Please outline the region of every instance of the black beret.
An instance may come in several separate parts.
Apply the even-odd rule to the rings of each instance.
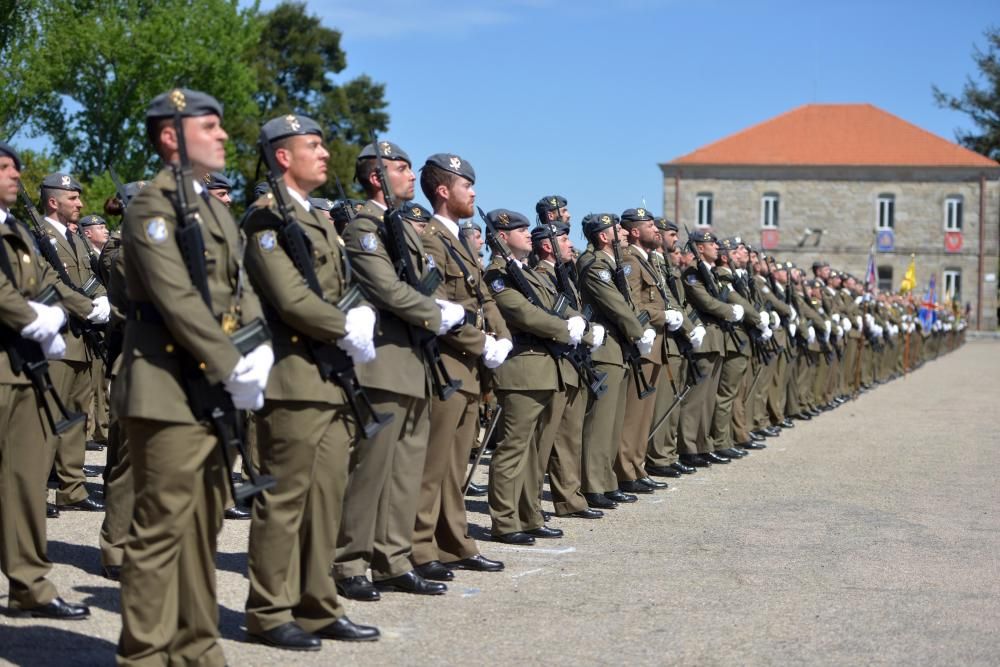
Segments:
[[[388,141],[379,141],[378,144],[379,153],[383,160],[401,160],[412,166],[410,156],[396,144]],[[376,156],[373,144],[369,143],[362,150],[357,159],[375,158]]]
[[[271,191],[270,185],[267,180],[259,182],[255,185],[253,190],[254,198],[257,199],[267,194]]]
[[[728,254],[729,251],[733,250],[736,246],[733,242],[733,238],[722,238],[717,241],[719,248],[722,253]]]
[[[334,208],[335,202],[326,198],[316,197],[311,197],[307,200],[310,202],[311,206],[319,210],[330,211]]]
[[[468,179],[470,182],[475,183],[475,171],[471,165],[456,155],[448,153],[438,153],[428,157],[424,166],[425,168],[429,165],[433,166]]]
[[[232,184],[226,176],[220,172],[212,172],[205,177],[205,185],[206,189],[213,190],[219,189],[232,190]]]
[[[7,143],[0,141],[0,155],[5,155],[11,158],[14,162],[15,167],[19,172],[21,169],[21,164],[19,156],[15,149],[14,149]]]
[[[673,221],[663,217],[662,222],[663,226],[662,228],[666,231],[675,231],[675,232],[679,231],[678,225]]]
[[[486,215],[487,220],[499,231],[509,231],[529,227],[530,223],[524,215],[507,209],[500,208],[489,211]]]
[[[717,242],[717,238],[710,231],[697,229],[689,233],[689,239],[695,243],[706,243]]]
[[[317,135],[323,138],[323,131],[315,121],[303,115],[289,114],[268,121],[262,126],[259,139],[271,143],[290,136],[305,135]]]
[[[41,189],[58,189],[78,192],[82,192],[82,185],[68,174],[56,172],[45,176],[41,184]]]
[[[654,218],[648,210],[640,207],[627,209],[622,213],[621,220],[624,227],[630,228],[637,223],[653,220]]]
[[[617,216],[609,213],[602,213],[600,214],[591,214],[584,220],[583,227],[584,235],[589,238],[595,234],[612,227],[617,223]]]
[[[459,222],[459,228],[461,232],[470,232],[477,231],[482,232],[482,229],[470,219],[466,219]]]
[[[78,224],[81,228],[85,227],[102,225],[106,225],[106,221],[98,215],[88,215],[81,218]]]
[[[566,207],[568,202],[564,197],[557,195],[552,195],[541,198],[536,204],[535,210],[540,216],[544,213],[557,210]]]
[[[543,240],[548,239],[552,236],[560,236],[569,234],[569,226],[564,224],[557,224],[549,223],[537,226],[531,230],[531,235],[532,241],[535,245]]]
[[[821,260],[817,260],[812,263],[812,269],[815,270],[822,268],[829,265],[829,263],[825,261]]]
[[[433,216],[431,212],[417,202],[410,201],[400,205],[400,210],[404,218],[411,221],[422,223],[428,223]]]
[[[197,117],[215,114],[222,117],[222,105],[213,97],[205,93],[184,88],[176,88],[154,98],[147,109],[146,114],[147,121],[152,119],[172,117],[177,109],[182,117]]]

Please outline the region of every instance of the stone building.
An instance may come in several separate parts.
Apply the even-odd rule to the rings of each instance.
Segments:
[[[869,104],[814,104],[800,107],[663,164],[665,214],[690,228],[709,227],[722,236],[739,235],[807,268],[819,257],[860,277],[864,275],[871,245],[877,244],[876,262],[881,289],[898,290],[912,254],[916,262],[917,296],[922,296],[933,274],[940,301],[946,295],[970,307],[970,321],[980,329],[997,327],[998,234],[1000,230],[1000,164],[924,130]]]

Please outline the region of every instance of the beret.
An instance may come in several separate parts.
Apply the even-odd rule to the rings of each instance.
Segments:
[[[459,228],[461,232],[471,232],[475,231],[482,232],[481,228],[470,219],[459,221]]]
[[[524,215],[507,209],[500,208],[490,211],[486,214],[486,218],[498,231],[509,231],[529,227],[530,223]]]
[[[696,229],[689,233],[689,240],[695,243],[706,243],[717,242],[717,238],[708,230]]]
[[[400,208],[403,218],[414,222],[425,223],[429,222],[433,215],[430,211],[416,202],[411,201],[403,203]]]
[[[646,209],[641,207],[627,209],[622,213],[621,220],[622,224],[628,229],[636,223],[654,220],[654,216]]]
[[[550,223],[537,226],[531,230],[531,238],[533,243],[537,244],[543,240],[548,239],[552,236],[559,236],[568,235],[569,231],[569,226],[564,224],[554,224]]]
[[[56,172],[45,176],[41,184],[41,189],[58,189],[71,191],[82,192],[82,185],[68,174]]]
[[[263,125],[260,132],[260,141],[271,143],[290,136],[305,135],[317,135],[323,138],[323,131],[315,121],[303,115],[288,114],[283,116],[270,120]]]
[[[387,141],[378,141],[378,151],[383,160],[401,160],[412,166],[411,160],[408,154],[400,148],[397,144]],[[375,149],[373,144],[369,143],[362,150],[357,159],[374,158],[376,157]]]
[[[16,169],[20,171],[21,167],[20,159],[18,153],[7,143],[0,141],[0,155],[5,155],[11,158],[14,162]]]
[[[567,206],[567,201],[564,197],[557,195],[550,195],[540,199],[536,204],[535,209],[539,215],[546,212],[554,211]]]
[[[254,186],[253,193],[255,200],[271,192],[269,183],[265,180],[259,182]]]
[[[183,88],[177,88],[159,95],[152,100],[146,112],[146,119],[148,120],[173,116],[177,109],[182,117],[196,117],[214,114],[222,117],[222,105],[212,96],[202,92]]]
[[[829,263],[825,261],[821,260],[817,260],[812,263],[812,269],[814,270],[822,268],[829,265]]]
[[[219,189],[232,190],[232,184],[226,176],[220,172],[211,172],[204,179],[206,189],[213,190]]]
[[[319,210],[330,211],[335,207],[335,201],[320,197],[310,197],[308,200],[311,206]]]
[[[79,224],[80,228],[85,227],[102,225],[106,225],[106,221],[98,215],[88,215],[80,219]]]
[[[585,236],[590,237],[604,230],[612,227],[618,222],[617,217],[613,214],[605,213],[599,214],[590,214],[584,223],[583,231]]]
[[[430,165],[468,179],[470,182],[475,183],[475,172],[471,164],[463,160],[459,156],[449,153],[440,153],[429,156],[425,163],[424,168]]]

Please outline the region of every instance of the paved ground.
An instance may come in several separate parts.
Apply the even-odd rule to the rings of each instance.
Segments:
[[[743,461],[697,473],[600,521],[554,520],[568,535],[533,549],[481,543],[483,553],[507,562],[503,574],[460,573],[447,596],[429,599],[391,593],[378,603],[348,603],[350,618],[382,628],[382,641],[364,646],[327,642],[320,654],[290,654],[243,642],[241,611],[246,594],[246,523],[228,522],[221,537],[219,585],[225,651],[232,665],[328,665],[341,660],[379,664],[603,664],[608,663],[718,665],[747,664],[996,664],[1000,658],[1000,483],[996,474],[1000,463],[1000,342],[974,342],[813,422],[801,423]],[[97,576],[99,558],[95,543],[100,516],[76,514],[48,523],[53,577],[66,598],[91,603],[94,617],[86,622],[45,623],[0,617],[0,662],[23,665],[111,663],[119,628],[117,586]],[[470,521],[488,526],[483,502],[470,502]]]

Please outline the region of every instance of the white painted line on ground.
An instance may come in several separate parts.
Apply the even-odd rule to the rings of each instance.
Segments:
[[[543,568],[535,568],[537,569],[530,570],[520,573],[511,575],[511,578],[518,578],[539,572],[543,571]]]
[[[494,548],[507,551],[515,551],[529,553],[536,553],[560,555],[575,552],[576,548],[572,546],[568,547],[549,549],[532,547],[523,547],[507,545],[494,545]]]

